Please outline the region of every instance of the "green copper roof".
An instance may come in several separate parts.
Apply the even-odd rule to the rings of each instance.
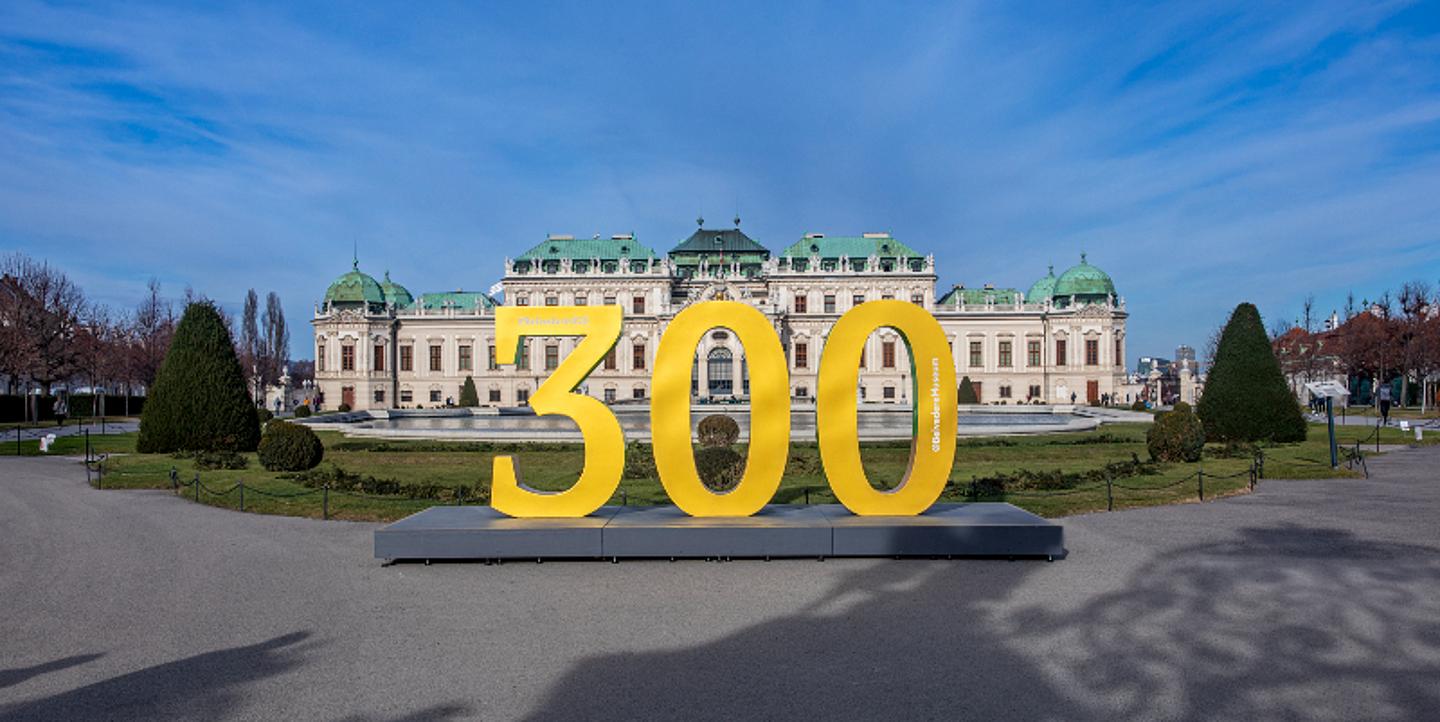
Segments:
[[[483,292],[474,292],[456,291],[439,293],[422,293],[414,304],[415,308],[430,310],[453,308],[470,311],[480,308],[489,309],[496,306],[496,301]]]
[[[737,228],[721,230],[709,230],[701,228],[671,250],[669,255],[720,254],[740,256],[747,254],[759,256],[762,260],[769,257],[769,250],[749,237]]]
[[[358,261],[352,263],[352,270],[336,279],[327,289],[324,300],[328,303],[343,304],[357,303],[384,304],[386,300],[384,292],[374,278],[358,270]]]
[[[414,300],[412,294],[403,286],[392,281],[387,270],[384,275],[384,281],[380,284],[384,297],[386,303],[391,304],[398,308],[404,308],[410,306]]]
[[[1038,280],[1033,284],[1025,295],[1025,300],[1030,303],[1040,303],[1052,297],[1054,289],[1057,279],[1053,272],[1053,264],[1049,268],[1046,276]]]
[[[782,256],[805,258],[816,255],[822,258],[838,258],[842,257],[865,258],[874,255],[882,258],[893,257],[919,258],[923,255],[887,234],[877,234],[862,236],[820,236],[803,238],[784,249]]]
[[[579,260],[599,259],[603,261],[627,258],[634,260],[643,260],[658,257],[654,250],[638,242],[631,236],[604,238],[579,239],[552,236],[545,241],[534,246],[518,257],[516,261],[539,261],[564,259]]]
[[[966,288],[962,286],[956,286],[946,293],[937,301],[937,305],[955,305],[961,301],[965,305],[985,305],[991,302],[998,304],[1012,304],[1016,302],[1019,294],[1018,289],[1006,288],[987,289],[983,288],[977,289]]]
[[[1086,255],[1081,253],[1081,263],[1065,271],[1056,281],[1053,292],[1053,298],[1064,299],[1073,296],[1083,300],[1100,300],[1116,293],[1112,279],[1103,271],[1087,262]]]

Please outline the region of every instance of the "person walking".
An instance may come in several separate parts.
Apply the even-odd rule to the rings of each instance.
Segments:
[[[1378,393],[1378,405],[1382,420],[1382,425],[1388,426],[1388,417],[1392,402],[1391,387],[1388,383],[1380,386]]]

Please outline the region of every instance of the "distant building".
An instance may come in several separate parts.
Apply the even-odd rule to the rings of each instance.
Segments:
[[[1125,381],[1125,325],[1128,313],[1109,276],[1084,259],[1057,277],[1052,271],[1027,289],[956,286],[937,298],[935,261],[884,232],[839,237],[809,232],[776,255],[739,229],[699,229],[662,256],[629,234],[587,238],[553,235],[503,265],[503,304],[517,306],[620,305],[626,312],[622,338],[580,390],[608,403],[647,399],[657,342],[671,319],[688,304],[726,298],[755,306],[772,321],[788,358],[792,398],[803,403],[816,395],[818,364],[828,332],[841,314],[866,301],[892,299],[910,301],[933,312],[949,340],[959,376],[969,375],[983,403],[1086,402],[1117,394]],[[521,406],[578,341],[573,337],[528,337],[522,341],[516,365],[497,365],[494,337],[495,308],[502,302],[489,293],[459,291],[413,295],[386,274],[380,281],[360,271],[357,264],[331,284],[315,313],[316,384],[321,404],[366,409],[429,407],[455,402],[466,377],[474,377],[482,406]],[[692,374],[692,394],[702,400],[744,400],[750,395],[744,349],[731,332],[717,327],[701,340]],[[868,402],[907,403],[913,379],[903,338],[882,328],[865,345],[857,396]]]

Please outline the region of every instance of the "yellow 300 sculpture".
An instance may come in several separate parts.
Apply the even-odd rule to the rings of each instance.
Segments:
[[[916,515],[928,509],[940,495],[953,465],[957,419],[955,369],[947,341],[935,317],[911,302],[885,300],[863,303],[840,317],[822,348],[816,415],[822,466],[837,499],[856,515]],[[788,455],[790,428],[789,378],[785,355],[774,328],[756,308],[734,301],[709,301],[690,306],[676,316],[662,335],[654,366],[651,423],[653,451],[661,483],[676,506],[691,516],[750,516],[761,510],[779,488]],[[514,517],[582,517],[594,512],[616,493],[623,473],[625,446],[619,421],[602,401],[574,392],[619,339],[623,314],[618,306],[502,307],[496,310],[497,363],[513,364],[521,336],[583,336],[583,340],[534,394],[530,403],[537,415],[561,414],[578,425],[584,442],[584,468],[577,482],[565,492],[545,492],[524,487],[513,457],[494,458],[492,504],[496,510]],[[735,488],[722,494],[709,491],[700,480],[693,457],[690,415],[690,373],[696,347],[706,332],[723,327],[733,332],[744,347],[750,372],[750,443],[743,477]],[[881,326],[897,330],[908,347],[915,386],[915,425],[909,466],[899,485],[889,492],[873,489],[863,471],[859,452],[856,389],[861,349],[868,336]]]

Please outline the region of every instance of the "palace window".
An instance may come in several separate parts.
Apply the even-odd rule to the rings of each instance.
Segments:
[[[1117,337],[1114,341],[1114,362],[1115,366],[1119,367],[1124,365],[1123,360],[1124,356],[1123,352],[1122,339]]]
[[[916,293],[911,295],[911,300],[913,304],[924,307],[924,293]]]
[[[1030,385],[1028,392],[1027,399],[1036,399],[1040,398],[1042,393],[1040,385]]]
[[[442,345],[430,345],[429,350],[429,370],[433,372],[440,372],[442,369]]]
[[[794,364],[795,368],[800,369],[808,368],[808,344],[805,342],[797,342],[794,346]]]
[[[517,294],[515,301],[515,305],[520,306],[529,306],[529,298],[528,294]]]
[[[1055,366],[1067,366],[1067,343],[1065,339],[1057,339],[1055,342]]]
[[[969,366],[972,368],[978,368],[983,366],[983,342],[979,341],[969,341]]]
[[[793,300],[793,312],[799,314],[808,313],[808,297],[804,295],[798,295]]]
[[[401,389],[400,394],[400,402],[406,404],[413,402],[413,392],[409,389]]]
[[[441,402],[441,394],[442,392],[438,389],[432,389],[429,393],[429,398],[430,402],[435,403]]]
[[[498,370],[496,345],[490,344],[487,349],[487,366],[489,370]]]
[[[545,296],[544,305],[548,307],[554,307],[559,305],[559,301],[558,296],[552,295]]]
[[[890,293],[882,294],[881,300],[894,300],[894,295]]]
[[[613,404],[616,400],[616,389],[612,388],[606,388],[603,392],[603,397],[606,404]]]
[[[636,386],[632,391],[632,399],[645,399],[645,391],[644,387]]]
[[[603,366],[605,370],[617,370],[617,354],[614,346],[612,346],[607,353],[604,359]]]
[[[375,371],[380,372],[385,371],[385,346],[382,344],[375,344],[373,347],[373,361],[372,366]]]
[[[645,298],[642,296],[634,296],[632,300],[632,312],[636,314],[645,314]]]
[[[518,347],[517,364],[517,369],[527,371],[531,368],[529,351],[530,343],[525,340],[520,340]]]
[[[1011,367],[1013,359],[1012,356],[1012,341],[1000,341],[998,345],[998,365],[1001,367]]]
[[[588,306],[588,296],[581,294],[577,294],[574,299],[574,306]]]
[[[644,341],[636,341],[632,347],[632,369],[637,370],[644,370],[646,366],[646,362],[645,351],[646,349]]]
[[[976,395],[977,402],[983,402],[982,383],[977,381],[972,381],[972,388]]]
[[[355,368],[355,347],[351,344],[344,344],[341,348],[341,367],[342,371],[353,371]]]
[[[473,370],[473,363],[472,346],[467,344],[458,346],[458,366],[460,371],[469,371]]]
[[[559,346],[556,344],[548,344],[545,346],[544,357],[545,370],[552,371],[558,367],[559,357]]]
[[[616,296],[603,296],[603,305],[610,306],[616,305],[617,301]]]
[[[896,390],[894,386],[890,385],[885,385],[882,390],[882,398],[888,400],[893,400],[896,396]]]
[[[519,388],[516,393],[516,400],[518,405],[527,405],[530,391],[526,388]]]
[[[1099,342],[1095,339],[1087,339],[1085,342],[1085,362],[1087,366],[1094,366],[1099,364]]]
[[[796,398],[807,398],[809,394],[808,393],[808,387],[802,385],[796,387],[795,394]]]
[[[882,341],[882,368],[890,369],[895,367],[896,363],[895,352],[895,341]]]
[[[867,365],[868,349],[868,340],[867,343],[861,345],[860,352],[860,363],[859,365],[861,369],[865,369]]]
[[[863,294],[856,294],[852,296],[852,307],[858,306],[864,303],[866,299]]]
[[[373,401],[376,403],[384,403],[385,399],[385,392],[383,388],[375,388],[373,394]]]
[[[1008,385],[1001,385],[999,388],[999,397],[1003,399],[1007,399],[1012,398],[1012,387]]]
[[[488,391],[488,401],[491,403],[499,403],[501,400],[501,392],[499,388],[490,388]]]
[[[408,372],[413,370],[413,346],[409,345],[402,345],[399,350],[399,356],[400,370]]]
[[[1031,340],[1027,342],[1027,365],[1031,367],[1039,367],[1041,364],[1041,342],[1037,340]]]
[[[823,298],[823,309],[824,313],[835,313],[836,309],[836,298],[834,294],[826,294]]]

